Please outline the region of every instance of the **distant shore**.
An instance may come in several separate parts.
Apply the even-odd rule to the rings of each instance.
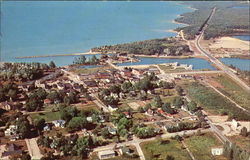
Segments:
[[[19,59],[32,58],[36,58],[49,57],[54,57],[63,56],[67,56],[82,55],[89,55],[102,54],[99,52],[93,52],[89,51],[89,52],[82,53],[78,53],[64,54],[59,54],[45,55],[30,56],[19,56],[14,58]]]

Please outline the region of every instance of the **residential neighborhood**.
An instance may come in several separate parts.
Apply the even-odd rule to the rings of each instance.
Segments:
[[[1,12],[0,43],[0,160],[250,160],[250,75],[249,20],[249,2],[238,1],[216,2],[185,1],[181,2],[157,1],[147,2],[123,1],[115,2],[105,1],[101,2],[67,1],[58,2],[6,1],[0,1]]]

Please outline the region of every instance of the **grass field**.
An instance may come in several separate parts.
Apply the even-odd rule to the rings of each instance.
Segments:
[[[151,160],[166,159],[166,156],[169,155],[173,156],[176,160],[191,160],[191,158],[189,156],[189,155],[185,149],[182,149],[182,144],[179,142],[175,140],[169,140],[169,143],[165,143],[163,144],[158,141],[159,140],[155,140],[153,141],[145,142],[141,144],[142,149],[146,160]]]
[[[35,119],[44,118],[46,122],[53,121],[53,120],[57,120],[62,119],[60,117],[60,113],[58,112],[46,112],[44,113],[38,113],[30,114],[30,117],[34,120]]]
[[[104,71],[108,69],[112,69],[112,67],[108,66],[100,66],[102,67],[90,68],[80,68],[72,69],[71,71],[78,74],[90,74],[95,73],[99,71]]]
[[[212,156],[211,151],[211,147],[222,146],[222,143],[211,133],[206,133],[206,134],[199,136],[193,136],[188,138],[184,140],[187,146],[197,160],[225,160],[227,159],[222,156]]]
[[[248,93],[244,90],[236,83],[228,77],[226,76],[218,76],[215,78],[217,82],[219,82],[223,87],[218,88],[222,93],[229,97],[241,106],[249,110],[250,110],[250,97],[249,93]]]
[[[250,151],[250,138],[248,137],[244,137],[240,135],[236,135],[234,136],[230,136],[229,138],[232,142],[236,144],[241,148],[244,150],[248,151],[249,153]]]
[[[212,89],[204,86],[197,82],[193,82],[193,83],[190,84],[190,83],[183,85],[186,91],[188,96],[193,100],[197,102],[200,106],[211,113],[216,114],[228,114],[233,118],[237,119],[238,120],[250,120],[250,116],[245,112],[238,108],[232,103],[229,100],[222,96]]]
[[[93,110],[99,112],[100,112],[100,108],[93,102],[86,104],[77,104],[75,105],[77,109],[85,111],[89,111]]]

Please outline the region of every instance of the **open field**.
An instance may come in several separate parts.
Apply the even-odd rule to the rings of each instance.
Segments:
[[[249,50],[250,48],[249,49],[250,42],[248,41],[244,41],[236,38],[228,37],[222,37],[217,39],[216,38],[215,43],[211,44],[210,48],[239,48],[243,50]]]
[[[206,133],[206,134],[199,136],[192,136],[184,140],[187,146],[193,154],[195,158],[195,159],[200,160],[225,160],[227,159],[222,156],[212,156],[211,152],[211,148],[214,147],[222,146],[222,143],[211,133]]]
[[[46,122],[53,121],[53,120],[57,120],[62,119],[60,117],[60,113],[58,112],[45,112],[43,113],[36,113],[30,114],[30,116],[33,120],[34,119],[44,118]]]
[[[145,156],[146,160],[167,159],[166,158],[166,156],[169,155],[173,156],[176,160],[191,160],[186,150],[182,148],[182,144],[179,142],[175,140],[162,140],[165,142],[159,142],[159,140],[155,140],[153,141],[145,142],[141,144],[141,147]]]
[[[212,89],[204,86],[197,82],[192,82],[194,83],[188,83],[182,86],[184,87],[186,91],[188,96],[193,100],[195,101],[203,108],[207,111],[214,114],[227,114],[232,118],[234,118],[238,120],[250,120],[250,116],[245,112],[238,108],[232,103],[229,100],[222,96]]]
[[[85,111],[89,111],[93,110],[98,112],[101,110],[99,108],[95,103],[91,102],[87,104],[77,104],[75,105],[77,109]]]
[[[249,110],[250,110],[250,98],[249,93],[248,93],[244,90],[237,84],[232,80],[229,78],[225,76],[218,76],[214,79],[223,87],[218,87],[219,90],[224,94],[229,97],[241,106]]]

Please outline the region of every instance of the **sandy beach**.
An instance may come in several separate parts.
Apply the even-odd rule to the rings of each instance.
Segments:
[[[222,38],[215,39],[215,43],[213,43],[208,47],[213,48],[238,48],[244,50],[250,50],[250,42],[248,41],[244,41],[236,38],[228,37],[220,37]]]
[[[189,26],[189,24],[177,22],[176,20],[172,20],[171,23],[184,25],[187,26]]]

